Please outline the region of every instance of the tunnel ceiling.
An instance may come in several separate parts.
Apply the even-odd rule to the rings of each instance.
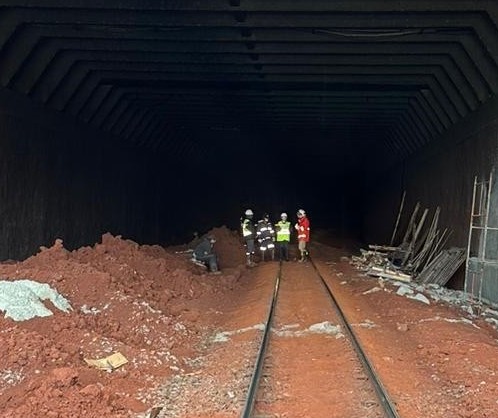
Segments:
[[[402,159],[436,138],[498,92],[498,2],[481,0],[395,0],[214,0],[142,1],[120,0],[2,0],[0,12],[0,83],[5,87],[112,134],[132,145],[171,150],[181,156],[216,136],[229,137],[236,132],[264,132],[278,138],[306,132],[327,138],[313,152],[326,154],[341,141],[363,149],[379,148]]]

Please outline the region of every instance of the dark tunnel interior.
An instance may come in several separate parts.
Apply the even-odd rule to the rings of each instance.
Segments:
[[[236,229],[242,212],[250,206],[257,214],[288,212],[293,217],[298,208],[306,209],[315,228],[328,229],[339,237],[380,242],[389,241],[402,192],[407,192],[407,207],[418,201],[430,209],[441,207],[443,225],[453,229],[452,243],[464,246],[474,175],[487,175],[497,161],[498,3],[484,0],[442,1],[355,0],[336,2],[325,0],[214,0],[210,1],[54,0],[3,0],[0,4],[0,171],[0,207],[2,215],[0,259],[23,258],[60,237],[70,249],[93,243],[107,231],[144,243],[174,244],[187,241],[194,230],[202,232],[221,224]]]

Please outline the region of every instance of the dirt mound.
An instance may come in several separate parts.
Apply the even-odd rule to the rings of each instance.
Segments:
[[[245,263],[245,251],[239,234],[235,231],[230,230],[225,226],[212,229],[208,234],[216,236],[215,250],[218,256],[219,264],[221,269],[240,266]]]
[[[29,279],[48,284],[70,302],[73,311],[65,313],[47,305],[54,315],[17,323],[0,315],[0,418],[21,416],[42,417],[97,417],[118,418],[145,411],[152,406],[147,404],[147,389],[155,381],[170,374],[174,370],[185,367],[185,362],[203,331],[196,323],[200,313],[193,302],[214,295],[222,295],[237,287],[242,270],[243,250],[237,236],[223,226],[210,232],[217,237],[217,249],[224,274],[214,277],[207,274],[205,270],[191,263],[188,256],[156,246],[141,246],[132,241],[106,234],[102,236],[102,241],[92,247],[84,247],[71,252],[65,249],[61,240],[57,240],[51,248],[41,247],[39,253],[21,262],[0,264],[0,280]],[[130,361],[111,373],[87,366],[83,358],[99,359],[118,351]]]

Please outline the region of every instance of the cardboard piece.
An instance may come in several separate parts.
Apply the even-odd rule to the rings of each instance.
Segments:
[[[83,359],[88,365],[93,366],[99,369],[108,371],[112,371],[129,362],[120,352],[117,352],[104,358],[98,359]]]

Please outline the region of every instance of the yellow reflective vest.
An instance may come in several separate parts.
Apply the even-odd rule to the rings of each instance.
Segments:
[[[254,239],[254,226],[251,220],[246,218],[242,220],[241,225],[242,234],[245,240],[246,239]]]
[[[279,221],[276,225],[276,240],[277,242],[290,241],[290,222],[288,221]]]

